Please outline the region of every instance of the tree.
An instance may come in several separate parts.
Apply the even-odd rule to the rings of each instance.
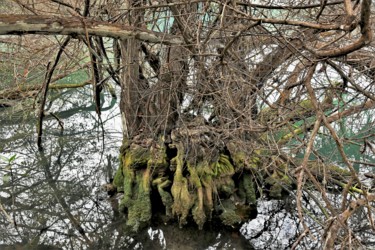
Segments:
[[[177,218],[181,226],[192,218],[200,229],[209,221],[218,218],[224,225],[235,226],[255,215],[257,198],[263,195],[279,199],[288,193],[295,194],[298,213],[304,232],[296,243],[310,231],[304,220],[305,215],[302,198],[311,188],[321,193],[323,204],[319,204],[327,219],[323,245],[330,250],[340,237],[351,243],[351,234],[341,235],[350,231],[345,224],[359,207],[371,207],[374,196],[360,180],[359,174],[345,150],[346,144],[363,143],[362,154],[368,156],[361,164],[371,166],[373,150],[372,111],[375,106],[373,90],[373,29],[371,18],[373,5],[370,0],[354,1],[312,1],[258,4],[247,1],[121,1],[111,0],[92,3],[88,0],[83,2],[53,0],[41,3],[31,3],[19,0],[7,3],[13,11],[1,10],[6,14],[0,15],[0,34],[33,38],[25,34],[34,34],[64,58],[55,57],[52,66],[48,66],[43,86],[46,94],[56,67],[68,74],[84,65],[77,59],[89,57],[90,75],[98,115],[100,115],[100,93],[109,77],[121,87],[121,112],[123,120],[123,144],[120,150],[120,165],[112,183],[118,192],[125,192],[119,207],[127,218],[126,226],[135,232],[146,225],[156,213],[163,213],[169,218]],[[340,159],[333,160],[318,151],[319,143],[325,136],[335,141],[334,153],[340,155]],[[354,137],[338,131],[341,121],[355,122],[357,116],[359,128]],[[340,207],[328,198],[328,190],[337,186],[342,194]],[[18,46],[15,36],[6,36],[2,42]],[[155,209],[151,201],[159,199],[163,209]],[[73,47],[77,63],[67,64],[67,58],[72,58]],[[44,35],[65,35],[52,41]],[[370,112],[367,121],[363,122],[364,112]],[[35,45],[27,44],[35,51]],[[36,73],[45,69],[40,66]],[[366,127],[367,134],[360,130]],[[40,117],[44,114],[42,105]]]

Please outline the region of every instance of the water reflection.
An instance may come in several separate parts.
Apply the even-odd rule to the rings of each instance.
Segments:
[[[56,246],[67,249],[87,248],[100,238],[113,234],[104,227],[112,222],[111,209],[104,194],[99,189],[102,184],[107,182],[117,162],[117,153],[121,137],[121,132],[118,127],[118,112],[113,105],[115,100],[108,95],[105,96],[104,110],[111,107],[107,112],[103,112],[102,119],[105,127],[103,131],[93,109],[87,90],[74,92],[70,91],[65,92],[59,99],[55,99],[49,103],[49,112],[56,112],[57,116],[64,122],[64,131],[60,135],[60,129],[56,120],[46,118],[43,144],[45,149],[43,153],[38,152],[35,142],[35,119],[31,116],[22,123],[11,124],[8,118],[7,123],[2,122],[0,130],[1,138],[8,138],[1,142],[2,155],[8,158],[15,155],[16,161],[9,163],[2,161],[0,195],[0,201],[4,208],[3,214],[9,214],[9,218],[1,215],[1,227],[0,232],[3,245],[23,246],[27,249],[33,246]],[[60,101],[61,97],[70,98]]]
[[[2,156],[0,172],[0,249],[252,249],[249,243],[240,233],[223,230],[219,227],[212,227],[199,232],[196,227],[177,228],[173,225],[160,224],[150,227],[136,235],[129,236],[122,231],[122,220],[115,218],[107,195],[100,187],[109,181],[118,164],[118,152],[121,142],[121,120],[115,98],[108,94],[103,95],[102,127],[91,101],[89,88],[82,90],[57,92],[48,104],[48,111],[56,114],[64,123],[64,130],[61,131],[57,120],[48,117],[44,124],[43,152],[38,152],[36,144],[35,131],[36,120],[33,114],[18,114],[18,120],[1,110],[0,115],[0,151]]]

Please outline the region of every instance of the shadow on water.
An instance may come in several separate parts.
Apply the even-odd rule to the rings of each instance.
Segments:
[[[58,97],[49,102],[48,109],[56,114],[64,123],[64,132],[60,131],[58,123],[55,119],[45,119],[44,128],[43,153],[37,152],[35,130],[36,118],[31,114],[21,114],[18,120],[0,110],[0,188],[0,249],[153,249],[253,249],[250,244],[240,233],[214,227],[201,231],[194,227],[179,228],[174,225],[159,224],[146,229],[134,236],[129,236],[121,231],[123,221],[114,218],[112,208],[107,195],[101,188],[103,184],[108,183],[118,165],[118,150],[121,144],[121,120],[115,99],[106,93],[103,99],[102,128],[94,111],[95,107],[91,104],[90,89],[58,92]]]

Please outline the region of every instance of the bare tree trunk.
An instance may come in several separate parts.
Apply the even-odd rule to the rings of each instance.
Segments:
[[[130,139],[142,132],[143,104],[141,101],[142,96],[145,92],[146,87],[144,82],[140,78],[140,65],[139,67],[140,59],[140,41],[134,38],[130,38],[121,41],[121,49],[122,61],[124,68],[122,72],[121,93],[121,99],[120,104],[121,114],[123,121],[124,138]],[[143,15],[142,11],[132,11],[129,19],[126,24],[136,27],[140,27],[143,19],[142,15]],[[133,0],[128,0],[128,8],[138,7],[139,1]]]

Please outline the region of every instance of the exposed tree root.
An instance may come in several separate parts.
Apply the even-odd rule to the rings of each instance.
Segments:
[[[175,139],[172,144],[166,145],[161,141],[145,140],[124,143],[120,157],[120,166],[113,181],[118,191],[123,191],[124,195],[120,203],[120,210],[126,214],[127,218],[126,226],[133,231],[137,231],[151,219],[151,196],[158,193],[165,208],[161,211],[170,219],[177,218],[181,227],[192,219],[201,230],[205,223],[215,217],[220,218],[223,224],[230,226],[235,226],[247,219],[251,216],[251,211],[255,211],[256,199],[256,191],[251,172],[246,170],[243,165],[238,167],[234,164],[229,153],[223,152],[207,155],[207,148],[200,145],[198,140],[192,140],[188,143],[184,140]],[[167,150],[173,148],[177,152],[171,159],[167,159]]]
[[[201,230],[207,222],[216,219],[226,226],[234,227],[239,225],[255,215],[257,199],[260,194],[265,194],[272,198],[281,199],[291,189],[295,186],[295,179],[292,174],[294,167],[276,156],[270,156],[266,150],[255,149],[248,153],[234,141],[229,141],[223,148],[216,147],[210,148],[199,139],[199,133],[186,133],[187,137],[180,131],[178,136],[174,135],[172,143],[166,145],[161,138],[157,140],[149,139],[138,139],[124,142],[120,157],[120,165],[113,182],[119,192],[125,192],[120,204],[120,210],[127,216],[126,225],[131,231],[137,231],[149,223],[154,212],[162,213],[167,219],[177,219],[180,227],[193,220]],[[309,166],[310,171],[322,180],[324,175],[342,182],[338,177],[345,175],[346,171],[335,166],[328,166],[324,171],[319,164],[310,161]],[[161,200],[162,208],[152,208],[151,200],[154,200],[156,194]]]

